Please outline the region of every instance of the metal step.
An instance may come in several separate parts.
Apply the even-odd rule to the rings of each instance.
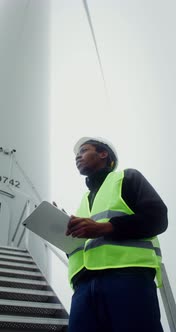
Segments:
[[[43,274],[42,276],[41,272],[34,272],[21,270],[17,270],[8,268],[1,268],[0,266],[0,275],[2,276],[6,276],[13,277],[11,276],[22,277],[28,279],[44,279]]]
[[[19,262],[15,262],[1,261],[0,259],[0,267],[7,267],[7,268],[9,267],[13,269],[29,270],[31,271],[38,270],[39,270],[35,263],[31,264],[26,264]]]
[[[18,316],[18,317],[10,315],[6,316],[2,315],[4,316],[0,316],[0,331],[3,328],[10,329],[6,331],[31,331],[35,330],[42,331],[60,331],[65,332],[67,331],[68,319],[45,318],[30,317],[26,317]]]
[[[54,292],[53,291],[39,290],[26,289],[7,287],[0,287],[0,299],[8,299],[26,301],[30,301],[53,302],[57,302],[58,300]]]
[[[11,261],[13,262],[14,261],[26,263],[31,264],[29,263],[33,264],[34,262],[32,258],[27,256],[24,257],[14,256],[6,254],[5,255],[0,252],[0,260]]]
[[[0,246],[0,252],[2,250],[6,250],[10,252],[11,251],[15,252],[19,252],[26,253],[27,251],[28,250],[19,248],[15,247],[5,246]]]
[[[24,301],[8,300],[4,299],[0,299],[0,314],[6,315],[23,315],[28,316],[33,315],[36,317],[49,317],[53,316],[53,317],[57,316],[57,318],[68,318],[68,315],[65,310],[61,303],[50,303],[32,302],[28,301],[28,302]]]
[[[31,258],[31,257],[27,251],[22,252],[18,251],[14,251],[1,248],[0,249],[0,253],[4,254],[5,256],[6,254],[10,256],[23,257],[27,257]]]
[[[0,276],[0,286],[9,287],[21,288],[36,289],[42,289],[49,290],[51,288],[45,280],[37,280],[25,279],[12,277]]]
[[[25,307],[25,306],[33,308],[40,308],[55,309],[59,309],[59,310],[63,309],[63,305],[60,303],[50,303],[32,302],[28,301],[28,302],[23,301],[19,301],[13,300],[15,301],[10,300],[0,299],[0,306],[4,305],[11,306]]]

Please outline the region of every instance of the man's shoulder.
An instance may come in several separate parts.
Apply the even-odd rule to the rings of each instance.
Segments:
[[[124,174],[125,178],[126,176],[129,177],[138,177],[143,176],[141,172],[138,170],[134,168],[126,168],[124,169],[115,171],[114,173],[120,174],[118,173]]]
[[[136,169],[132,168],[127,168],[125,169],[119,169],[110,173],[109,173],[108,177],[109,179],[120,180],[130,181],[137,181],[143,178],[145,178],[144,177],[141,172]]]
[[[130,174],[134,174],[134,175],[138,174],[142,174],[138,169],[132,168],[125,168],[124,171],[125,173]]]
[[[144,180],[144,175],[138,170],[134,168],[127,168],[123,170],[124,174],[124,179],[127,181],[134,181],[132,182],[141,181],[143,178]]]

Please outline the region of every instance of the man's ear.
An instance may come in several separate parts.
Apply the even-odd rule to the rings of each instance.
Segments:
[[[103,152],[99,152],[99,155],[101,159],[106,159],[108,156],[108,152],[106,151],[101,151]]]

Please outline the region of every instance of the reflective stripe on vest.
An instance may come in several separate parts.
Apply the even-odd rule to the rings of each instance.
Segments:
[[[161,252],[160,248],[156,247],[155,248],[150,240],[143,241],[141,240],[137,241],[131,240],[125,241],[107,240],[104,239],[104,237],[100,237],[96,239],[94,239],[89,241],[85,248],[85,252],[93,248],[104,245],[115,245],[129,247],[143,248],[147,249],[151,249],[155,251],[156,255],[161,256]],[[83,247],[78,250],[82,250],[84,247],[83,245]]]
[[[147,249],[151,249],[155,251],[156,255],[162,257],[161,251],[159,247],[154,247],[153,243],[150,240],[142,241],[141,240],[137,241],[129,240],[131,241],[123,241],[109,240],[105,240],[104,237],[99,237],[99,238],[91,240],[90,239],[88,243],[85,247],[85,251],[84,249],[84,245],[81,246],[75,249],[72,253],[68,255],[69,257],[76,253],[77,252],[83,250],[86,252],[87,251],[90,249],[96,248],[96,247],[104,245],[112,245],[130,247],[143,248]]]
[[[91,216],[91,219],[95,220],[93,221],[98,221],[98,220],[107,218],[109,219],[113,217],[119,216],[123,216],[128,214],[123,212],[111,210],[106,210],[108,211],[104,211]]]

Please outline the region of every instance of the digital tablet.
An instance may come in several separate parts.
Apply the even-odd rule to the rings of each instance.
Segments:
[[[68,214],[67,214],[50,203],[46,201],[44,201],[23,221],[23,225],[31,231],[38,235],[42,238],[63,251],[69,254],[79,247],[85,243],[85,239],[80,239],[65,235],[67,228],[68,223],[70,218]]]

